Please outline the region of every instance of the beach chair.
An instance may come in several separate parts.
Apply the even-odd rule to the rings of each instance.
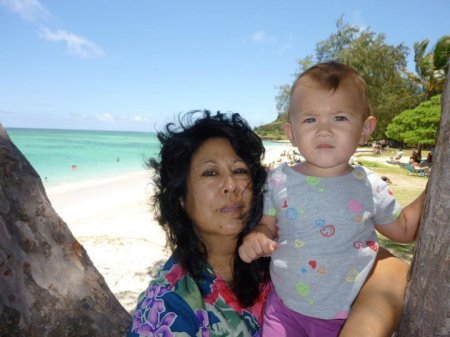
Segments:
[[[408,175],[424,176],[428,176],[429,174],[429,169],[428,169],[425,167],[415,167],[411,164],[410,163],[406,163],[403,167],[408,170]]]

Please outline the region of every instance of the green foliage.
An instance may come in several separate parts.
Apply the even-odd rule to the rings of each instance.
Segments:
[[[376,161],[368,160],[357,159],[357,162],[361,165],[372,169],[375,168],[388,168],[391,166],[385,163]]]
[[[277,113],[278,111],[278,115],[277,119],[280,118],[286,120],[286,117],[289,106],[291,84],[285,84],[277,87],[278,93],[275,98]],[[304,59],[298,60],[298,63],[300,71],[292,75],[296,79],[300,73],[309,68],[314,64],[312,56],[306,56]]]
[[[383,138],[385,129],[387,125],[395,115],[406,109],[418,105],[417,88],[409,82],[403,72],[406,67],[406,60],[408,49],[402,44],[395,46],[388,45],[383,34],[376,34],[368,29],[364,30],[359,27],[346,24],[341,17],[336,23],[337,31],[329,36],[326,40],[317,43],[315,58],[310,55],[298,61],[299,71],[295,76],[307,69],[314,63],[335,60],[345,63],[359,71],[367,83],[369,98],[373,113],[377,118],[379,122],[373,138]],[[290,91],[290,85],[281,85],[275,99],[279,118],[287,113]]]
[[[255,131],[261,138],[269,140],[282,140],[286,139],[286,137],[283,130],[283,126],[286,124],[287,120],[286,115],[282,115],[284,116],[279,116],[279,118],[273,122],[259,127],[255,127]]]
[[[409,50],[403,43],[395,46],[387,44],[383,34],[376,34],[369,29],[365,29],[345,23],[342,16],[336,23],[336,32],[332,34],[326,39],[317,43],[314,56],[308,55],[298,61],[298,71],[293,75],[296,77],[315,63],[333,60],[339,61],[352,67],[359,71],[367,84],[369,99],[373,115],[377,117],[377,127],[372,136],[375,139],[384,139],[388,134],[397,140],[397,133],[393,131],[394,125],[387,133],[387,128],[396,116],[402,112],[416,107],[419,103],[437,94],[441,93],[449,66],[450,48],[450,36],[446,35],[438,40],[432,51],[426,52],[430,41],[426,40],[414,44],[415,61],[417,74],[413,74],[407,71],[406,67]],[[257,132],[262,136],[266,135],[272,139],[285,138],[282,129],[288,110],[291,84],[285,84],[278,87],[278,92],[275,98],[278,115],[275,122],[258,127]],[[418,144],[430,144],[435,131],[434,127],[422,128],[419,134],[422,138]],[[411,142],[417,138],[417,133],[410,132],[408,137],[404,138]]]
[[[289,105],[290,85],[286,84],[278,87],[278,93],[276,97],[275,98],[276,104],[276,108],[278,112],[278,118],[281,118],[287,114],[288,109]]]
[[[425,99],[428,99],[433,96],[442,92],[448,71],[450,56],[450,35],[447,35],[440,38],[437,42],[432,51],[427,52],[430,41],[426,39],[420,42],[414,43],[415,65],[416,74],[408,73],[408,78],[413,82],[419,85],[422,89]]]
[[[396,116],[388,126],[386,132],[386,136],[390,138],[412,146],[421,145],[435,145],[437,135],[439,128],[441,113],[441,95],[435,95],[431,99],[420,104],[416,108],[406,110]]]
[[[388,124],[397,114],[406,109],[414,106],[418,103],[417,96],[417,89],[408,82],[402,71],[406,68],[407,48],[402,44],[396,46],[386,45],[384,34],[377,35],[369,30],[365,30],[360,32],[359,36],[354,40],[350,46],[342,51],[338,57],[340,61],[358,70],[366,82],[368,91],[369,99],[373,114],[377,117],[378,123],[375,131],[373,137],[377,139],[384,138],[384,132]]]

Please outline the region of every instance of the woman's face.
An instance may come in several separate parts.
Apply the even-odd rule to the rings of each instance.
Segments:
[[[226,138],[211,138],[203,143],[192,156],[188,180],[187,193],[184,203],[185,210],[196,226],[197,233],[204,242],[209,242],[229,236],[236,238],[244,226],[243,215],[248,212],[251,204],[252,194],[251,181],[249,169],[246,164],[235,152]]]

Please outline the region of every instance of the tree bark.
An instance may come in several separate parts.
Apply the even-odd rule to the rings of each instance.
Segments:
[[[130,316],[109,289],[103,277],[94,267],[85,250],[73,236],[65,222],[57,215],[50,203],[38,174],[10,140],[0,123],[0,337],[64,337],[123,336],[130,321]]]
[[[398,337],[439,337],[450,336],[450,224],[450,71],[447,76],[442,102],[442,113],[440,129],[433,159],[432,172],[428,182],[424,209],[418,239],[415,246],[414,256],[411,265],[409,275],[410,280],[406,292],[405,304],[400,326],[398,332]]]

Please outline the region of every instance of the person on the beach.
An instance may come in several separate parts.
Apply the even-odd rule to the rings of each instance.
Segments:
[[[268,292],[268,260],[264,269],[263,261],[249,266],[238,258],[237,250],[239,237],[253,227],[262,215],[263,188],[267,173],[261,163],[264,148],[262,142],[243,119],[237,114],[191,112],[180,118],[179,125],[168,124],[164,131],[157,134],[162,146],[158,159],[150,159],[150,167],[155,170],[154,180],[156,192],[153,200],[158,222],[166,232],[173,253],[148,288],[140,297],[128,336],[258,336],[263,304]]]
[[[426,159],[422,160],[419,165],[421,167],[431,167],[432,165],[432,152],[430,152],[432,151],[428,152]]]
[[[421,150],[413,150],[410,157],[410,161],[409,161],[412,165],[416,165],[420,164],[421,160]]]
[[[401,210],[386,182],[372,172],[360,166],[352,167],[348,162],[359,144],[366,144],[376,125],[376,118],[371,116],[365,81],[354,69],[337,62],[327,62],[313,66],[298,77],[291,88],[290,104],[285,132],[292,143],[306,160],[292,167],[284,163],[269,173],[264,204],[264,215],[259,224],[243,240],[239,253],[243,261],[250,262],[264,256],[271,256],[270,274],[273,285],[265,306],[262,332],[262,336],[338,336],[349,314],[352,304],[373,267],[379,248],[375,229],[390,239],[401,242],[410,242],[415,239],[423,206],[424,192],[408,206]]]
[[[164,132],[157,133],[162,146],[158,159],[151,159],[149,166],[154,169],[155,196],[153,200],[158,222],[166,231],[173,253],[146,290],[140,295],[128,334],[129,337],[158,335],[177,336],[259,336],[263,305],[268,294],[270,285],[268,278],[268,259],[263,259],[247,264],[240,259],[237,250],[242,239],[258,222],[262,215],[263,187],[267,174],[260,161],[265,151],[261,141],[244,120],[237,114],[212,114],[206,112],[191,112],[181,117],[178,125],[168,124]],[[350,317],[345,327],[350,333],[346,336],[385,336],[386,326],[400,315],[406,283],[407,265],[391,255],[385,250],[381,250],[373,273],[368,279],[352,307]]]

